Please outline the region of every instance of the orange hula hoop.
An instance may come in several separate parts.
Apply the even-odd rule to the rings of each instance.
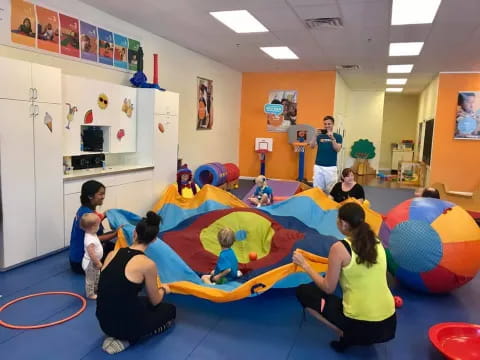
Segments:
[[[67,295],[72,296],[78,298],[82,302],[82,306],[78,311],[71,315],[63,319],[48,323],[36,325],[16,325],[10,324],[0,320],[0,325],[7,328],[14,329],[24,330],[37,329],[44,328],[60,324],[70,320],[76,317],[82,313],[85,309],[87,304],[86,299],[80,295],[72,292],[58,291],[53,291],[51,292],[47,292],[37,293],[21,297],[10,301],[0,307],[0,313],[7,308],[12,305],[18,302],[34,297],[48,295]]]

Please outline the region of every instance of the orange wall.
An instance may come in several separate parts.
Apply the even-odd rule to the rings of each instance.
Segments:
[[[476,187],[480,185],[480,168],[478,164],[478,160],[480,152],[480,140],[454,140],[455,119],[458,91],[480,91],[480,74],[440,74],[439,82],[437,108],[434,129],[430,183],[440,182],[446,184],[448,189],[460,191],[474,191]]]
[[[266,116],[263,111],[264,106],[268,101],[269,91],[278,90],[297,90],[297,108],[298,112],[297,124],[309,124],[315,127],[323,126],[323,116],[333,114],[334,106],[335,84],[336,75],[334,71],[323,71],[321,72],[262,73],[244,73],[242,81],[242,92],[239,151],[241,176],[259,176],[260,163],[257,155],[254,151],[255,137],[264,137],[273,138],[273,152],[267,155],[266,164],[266,176],[270,178],[296,179],[298,175],[298,156],[288,142],[287,133],[268,132]],[[311,181],[314,159],[317,150],[308,148],[305,160],[305,177]]]

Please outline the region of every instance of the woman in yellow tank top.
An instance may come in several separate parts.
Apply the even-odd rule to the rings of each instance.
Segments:
[[[368,345],[376,343],[385,342],[394,338],[396,327],[396,320],[394,300],[387,284],[386,274],[387,268],[385,251],[373,232],[365,221],[365,213],[361,206],[355,203],[346,203],[339,210],[337,224],[340,231],[346,236],[345,240],[337,242],[331,247],[329,255],[329,266],[325,277],[321,276],[313,270],[300,253],[295,252],[293,256],[293,262],[301,267],[313,279],[313,284],[301,285],[296,292],[298,300],[309,313],[336,331],[340,337],[338,341],[333,341],[329,344],[337,351],[342,352],[350,345]],[[339,282],[342,289],[343,298],[332,295]]]

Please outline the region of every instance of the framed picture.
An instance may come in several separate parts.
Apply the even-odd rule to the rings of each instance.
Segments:
[[[465,139],[480,140],[480,92],[468,91],[463,91],[458,93],[457,104],[457,109],[455,119],[455,124],[454,139]]]
[[[213,119],[214,115],[213,104],[213,80],[197,77],[197,121],[196,130],[209,130],[213,128]]]
[[[292,125],[296,125],[297,117],[297,90],[276,90],[270,92],[268,99],[268,104],[279,104],[283,105],[283,113],[279,115],[267,114],[267,131],[274,132],[287,132],[289,127]]]

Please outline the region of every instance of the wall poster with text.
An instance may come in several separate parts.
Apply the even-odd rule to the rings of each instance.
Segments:
[[[197,130],[208,130],[213,128],[213,80],[198,77],[197,80]]]

